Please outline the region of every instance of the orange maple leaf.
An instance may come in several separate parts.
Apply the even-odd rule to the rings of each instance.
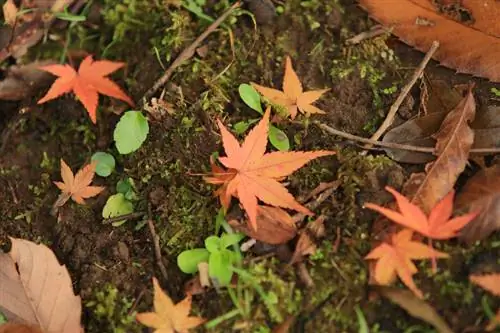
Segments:
[[[490,273],[492,274],[476,275],[470,275],[469,277],[470,281],[474,283],[484,289],[496,296],[500,296],[500,273]],[[496,327],[500,326],[500,308],[496,315],[491,319],[489,324],[485,329],[489,332],[495,330]]]
[[[458,232],[466,225],[476,217],[478,213],[476,212],[471,213],[450,219],[453,209],[453,203],[454,191],[452,191],[433,207],[428,217],[425,214],[420,207],[410,202],[407,198],[389,186],[385,189],[392,194],[395,198],[400,211],[399,212],[371,203],[366,203],[364,207],[378,212],[394,222],[411,229],[429,238],[440,240],[456,237]]]
[[[418,271],[412,260],[420,260],[430,258],[445,258],[449,255],[436,250],[420,242],[412,241],[413,231],[408,229],[404,229],[391,236],[391,243],[384,242],[370,252],[364,259],[370,259],[377,260],[376,264],[374,277],[377,282],[382,285],[388,285],[394,282],[398,275],[403,283],[419,297],[423,297],[422,293],[414,283],[412,276]]]
[[[237,140],[224,126],[219,120],[218,125],[221,132],[224,150],[227,156],[219,157],[219,161],[229,170],[225,171],[216,170],[212,177],[205,178],[208,182],[221,184],[223,189],[222,198],[237,197],[248,215],[251,226],[256,230],[258,198],[267,204],[295,210],[310,215],[314,214],[295,200],[295,199],[279,181],[282,178],[289,175],[314,158],[330,155],[336,153],[331,151],[299,152],[279,152],[265,153],[267,144],[269,125],[270,110],[268,107],[262,119],[250,132],[241,146]]]
[[[226,170],[221,167],[217,165],[213,157],[210,158],[211,170],[211,176],[205,176],[204,179],[208,184],[221,185],[221,187],[213,193],[218,196],[221,204],[226,212],[229,207],[231,196],[227,190],[227,186],[229,182],[236,174],[236,170],[232,169]]]
[[[106,76],[112,73],[125,65],[123,62],[114,62],[105,60],[97,61],[93,61],[92,56],[87,56],[81,63],[77,73],[70,65],[51,65],[39,67],[41,69],[59,77],[54,82],[45,96],[37,102],[41,104],[53,99],[57,98],[66,93],[73,91],[84,106],[88,113],[93,123],[96,123],[96,113],[98,102],[98,93],[119,99],[128,103],[129,105],[134,106],[132,99],[115,83]]]
[[[154,292],[154,312],[140,313],[136,315],[136,320],[148,327],[155,329],[154,333],[183,333],[188,332],[189,329],[197,327],[205,321],[205,319],[198,317],[188,316],[191,309],[191,295],[188,295],[185,299],[175,305],[170,297],[162,290],[156,278],[153,278]]]
[[[262,86],[252,82],[251,85],[272,103],[286,107],[291,118],[294,119],[297,114],[297,109],[301,112],[307,115],[317,113],[324,114],[324,111],[312,105],[317,100],[326,92],[331,89],[327,89],[317,90],[304,92],[302,85],[297,75],[292,66],[291,59],[287,55],[286,59],[285,72],[283,82],[283,91],[278,90]]]
[[[63,204],[70,197],[79,204],[85,204],[84,199],[96,196],[102,191],[104,190],[104,187],[96,186],[90,186],[94,177],[97,160],[83,167],[74,175],[70,168],[62,158],[61,160],[61,177],[64,182],[54,182],[55,185],[62,191],[65,196],[65,200],[63,199],[59,206]]]

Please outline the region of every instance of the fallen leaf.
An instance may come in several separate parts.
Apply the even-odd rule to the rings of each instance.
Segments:
[[[491,293],[492,294],[500,297],[500,273],[491,273],[493,274],[475,275],[470,275],[469,277],[470,281]]]
[[[94,177],[97,161],[93,161],[92,163],[86,165],[79,170],[75,176],[69,166],[61,158],[61,177],[64,182],[54,182],[55,185],[63,192],[54,206],[60,207],[71,197],[77,204],[85,204],[84,199],[94,197],[104,190],[104,187],[98,186],[90,186]]]
[[[40,329],[32,326],[30,326],[19,324],[5,323],[7,324],[0,325],[0,333],[43,333]]]
[[[235,173],[234,177],[222,183],[225,192],[222,197],[230,196],[237,197],[248,215],[250,224],[256,231],[257,227],[257,213],[258,199],[269,205],[292,209],[308,215],[313,215],[310,210],[298,203],[279,180],[289,175],[313,159],[334,154],[336,152],[328,151],[302,152],[279,152],[265,153],[267,144],[270,111],[268,107],[262,119],[250,132],[241,146],[237,140],[224,126],[219,120],[218,124],[221,132],[224,149],[227,156],[219,157],[219,161],[231,172]]]
[[[453,211],[453,206],[454,190],[450,191],[445,197],[434,206],[428,216],[423,212],[421,208],[411,202],[407,198],[390,187],[386,187],[386,190],[392,194],[395,198],[400,212],[371,203],[366,203],[364,207],[378,212],[392,221],[432,239],[442,240],[457,237],[459,231],[477,216],[477,212],[471,213],[450,219]]]
[[[412,198],[412,202],[423,209],[424,212],[428,212],[447,194],[452,190],[457,179],[460,174],[465,168],[474,139],[474,131],[470,128],[469,123],[474,119],[476,106],[472,92],[472,86],[470,86],[467,94],[457,106],[457,107],[448,114],[443,121],[439,130],[433,137],[437,140],[435,150],[436,160],[427,164],[425,169],[425,173],[412,174],[405,186],[406,190],[407,196]]]
[[[422,260],[428,258],[445,258],[449,257],[446,253],[440,252],[428,246],[416,241],[412,241],[413,231],[405,229],[391,236],[391,243],[385,242],[381,243],[378,247],[375,248],[364,258],[370,260],[376,260],[374,278],[377,283],[383,285],[389,285],[393,283],[397,275],[405,285],[416,295],[420,298],[423,297],[422,293],[415,284],[412,277],[417,271],[417,267],[413,264],[412,260]]]
[[[306,255],[310,255],[314,253],[317,248],[316,244],[319,238],[324,236],[325,232],[324,223],[326,218],[324,215],[320,215],[315,221],[308,223],[305,229],[301,231],[296,247],[290,262],[291,265],[296,263],[302,260]]]
[[[42,62],[34,62],[26,65],[16,66],[10,66],[7,71],[4,79],[0,81],[0,100],[6,100],[15,101],[30,97],[37,93],[40,88],[50,81],[50,74],[38,70],[39,66],[51,64],[54,62],[52,61],[44,61]]]
[[[281,208],[261,205],[258,205],[257,210],[257,225],[260,227],[256,230],[235,220],[229,220],[228,222],[235,230],[243,233],[252,238],[265,243],[277,245],[278,244],[283,244],[289,241],[295,237],[297,233],[297,228],[291,216]]]
[[[211,176],[205,176],[204,179],[207,183],[221,186],[214,194],[218,196],[222,206],[223,206],[225,213],[229,207],[231,199],[231,195],[227,190],[227,186],[230,180],[236,176],[236,171],[232,169],[227,170],[217,165],[215,160],[211,155],[210,159],[211,169]]]
[[[161,288],[156,278],[153,278],[154,292],[154,312],[140,313],[136,315],[136,320],[148,327],[155,329],[154,333],[184,333],[189,331],[189,329],[194,328],[202,324],[205,320],[204,318],[188,316],[191,309],[191,295],[188,295],[185,299],[175,305],[171,299]]]
[[[71,279],[65,267],[60,265],[54,254],[49,248],[42,244],[38,245],[26,240],[10,238],[12,244],[11,251],[0,255],[0,306],[0,310],[7,318],[9,322],[37,326],[47,333],[83,333],[80,323],[81,311],[81,301],[79,296],[74,295]]]
[[[304,92],[302,85],[297,75],[292,66],[291,59],[287,55],[286,60],[285,72],[283,82],[283,91],[278,90],[262,86],[255,83],[250,83],[254,88],[272,103],[285,107],[292,120],[296,117],[298,109],[301,113],[308,115],[320,113],[321,114],[326,112],[312,105],[316,101],[326,92],[331,89],[327,89],[317,90]]]
[[[96,114],[98,103],[98,95],[99,93],[125,101],[130,105],[134,107],[134,103],[119,86],[108,78],[106,76],[126,65],[122,62],[114,62],[105,60],[97,61],[93,61],[92,56],[87,56],[80,65],[78,72],[69,65],[52,65],[39,67],[41,70],[46,71],[58,77],[44,97],[38,101],[38,105],[53,99],[57,98],[66,93],[73,91],[84,106],[88,113],[93,123],[96,123]]]
[[[481,170],[469,179],[458,196],[456,204],[457,208],[462,209],[466,209],[469,211],[478,211],[481,213],[463,229],[459,238],[470,244],[476,241],[484,239],[496,230],[500,229],[500,165],[495,166]]]
[[[454,333],[446,322],[431,305],[419,298],[415,297],[415,295],[409,291],[391,287],[382,286],[378,286],[374,289],[382,295],[408,312],[413,317],[422,320],[431,325],[440,333]]]
[[[5,23],[13,27],[16,21],[16,17],[18,12],[18,9],[13,0],[7,0],[3,5],[2,10],[3,8],[3,14]]]
[[[434,0],[361,0],[360,4],[377,21],[392,28],[392,32],[404,42],[426,53],[434,40],[439,41],[440,46],[433,58],[440,61],[442,65],[455,69],[459,72],[471,74],[487,78],[496,82],[500,82],[500,64],[498,60],[500,53],[500,27],[497,23],[500,16],[500,3],[495,0],[461,0],[460,4],[462,12],[452,12]]]

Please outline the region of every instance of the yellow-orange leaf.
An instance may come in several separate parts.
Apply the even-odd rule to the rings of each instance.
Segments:
[[[137,321],[148,327],[155,329],[154,333],[185,333],[189,331],[189,329],[194,328],[202,324],[206,320],[199,317],[188,316],[191,310],[191,296],[189,295],[183,300],[175,305],[170,297],[162,290],[156,278],[153,278],[154,292],[154,312],[140,313],[136,316]]]
[[[54,182],[57,187],[65,194],[79,204],[85,204],[84,199],[94,197],[104,190],[104,187],[96,186],[89,186],[92,182],[95,173],[96,161],[95,161],[90,164],[86,165],[74,175],[70,168],[62,158],[61,161],[61,177],[64,182]],[[61,205],[65,203],[62,201]]]
[[[418,271],[412,260],[420,260],[430,258],[445,258],[449,256],[446,253],[440,252],[428,246],[416,241],[412,241],[413,231],[405,229],[392,236],[391,243],[384,242],[370,252],[365,259],[377,260],[375,268],[375,280],[382,285],[391,285],[395,280],[398,275],[403,283],[419,297],[423,297],[422,293],[414,283],[412,276]]]
[[[58,77],[44,97],[38,101],[38,105],[53,99],[57,98],[66,93],[73,91],[84,106],[88,113],[93,123],[96,123],[96,113],[98,102],[98,93],[126,101],[129,105],[134,106],[132,99],[115,83],[105,76],[107,76],[125,65],[121,62],[114,62],[105,60],[97,61],[93,61],[92,56],[88,56],[81,63],[77,73],[70,65],[51,65],[39,67],[40,69],[48,72]]]
[[[478,285],[482,288],[495,295],[500,297],[500,273],[493,273],[495,274],[476,275],[472,275],[469,277],[471,282],[472,282]]]
[[[454,191],[452,191],[443,199],[435,205],[427,217],[421,208],[411,202],[405,197],[390,187],[386,187],[386,190],[392,194],[395,198],[400,212],[383,207],[368,202],[364,205],[366,208],[374,210],[385,216],[390,220],[410,229],[414,230],[427,237],[440,240],[452,238],[458,236],[457,234],[460,230],[477,216],[476,212],[464,215],[450,219],[453,209],[453,203]]]
[[[253,87],[272,103],[283,106],[287,109],[292,120],[297,116],[297,110],[307,115],[317,113],[325,113],[325,112],[311,104],[317,101],[328,89],[317,90],[304,92],[302,85],[297,75],[292,66],[291,58],[287,56],[286,59],[285,72],[283,82],[283,91],[278,90],[262,86],[255,83],[251,83]]]
[[[258,199],[270,205],[291,209],[307,214],[313,214],[307,208],[298,203],[295,199],[279,181],[283,177],[288,176],[308,162],[318,157],[335,154],[331,151],[299,152],[279,152],[265,153],[267,144],[270,111],[268,107],[262,119],[250,132],[241,146],[237,140],[224,126],[219,120],[218,124],[221,132],[224,149],[227,156],[220,157],[219,161],[229,170],[234,170],[234,175],[224,180],[219,177],[224,192],[221,197],[237,197],[248,215],[251,226],[257,230],[257,209]],[[212,183],[218,182],[213,176],[206,179]],[[219,175],[224,175],[222,171],[218,170]]]

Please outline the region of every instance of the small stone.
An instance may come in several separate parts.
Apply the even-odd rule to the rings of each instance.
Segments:
[[[125,262],[129,262],[130,260],[130,253],[128,248],[126,244],[125,243],[120,241],[117,245],[117,254],[119,258]]]

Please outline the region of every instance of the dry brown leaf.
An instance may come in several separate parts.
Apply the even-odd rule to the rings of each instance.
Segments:
[[[476,107],[471,85],[467,94],[457,106],[455,109],[448,113],[441,125],[439,131],[432,136],[436,139],[435,154],[436,160],[426,165],[425,173],[412,174],[405,186],[405,193],[407,197],[413,197],[412,202],[420,207],[427,213],[447,194],[452,190],[457,179],[460,174],[465,168],[474,138],[474,133],[468,124],[474,119]]]
[[[313,254],[316,250],[317,246],[316,245],[318,238],[323,237],[325,232],[324,225],[325,220],[327,216],[321,215],[314,221],[309,223],[304,230],[301,231],[295,250],[289,264],[294,264],[301,261],[304,257],[304,256]]]
[[[459,72],[471,74],[487,78],[496,82],[500,82],[500,64],[498,60],[500,56],[500,26],[497,21],[500,16],[500,2],[496,0],[461,0],[460,4],[462,12],[454,11],[451,6],[439,6],[439,2],[431,0],[360,0],[361,5],[374,19],[387,26],[392,28],[392,32],[403,41],[421,51],[427,52],[434,40],[440,41],[440,46],[433,58],[440,61],[442,65],[455,69]],[[464,21],[464,17],[471,18]]]
[[[485,238],[496,230],[500,229],[500,165],[481,170],[470,178],[457,198],[457,208],[464,208],[470,211],[480,211],[480,214],[462,230],[460,238],[469,244]]]
[[[39,328],[20,324],[7,323],[3,325],[0,325],[0,333],[43,333]]]
[[[245,234],[250,237],[265,243],[272,244],[283,244],[295,237],[297,233],[297,229],[291,216],[284,210],[278,207],[274,207],[262,205],[259,205],[257,209],[257,223],[259,227],[256,231],[246,223],[242,224],[235,220],[230,220],[228,223],[236,230]]]
[[[15,24],[18,11],[18,9],[15,4],[13,0],[7,0],[3,5],[2,10],[3,8],[3,14],[5,23],[11,26]]]
[[[0,311],[12,322],[40,326],[45,333],[79,333],[84,332],[80,326],[81,308],[81,301],[79,296],[74,296],[71,279],[65,266],[60,265],[53,252],[44,245],[38,245],[26,240],[11,238],[12,247],[9,253],[0,254],[0,307]]]
[[[500,273],[490,273],[492,274],[476,275],[470,275],[469,277],[470,281],[478,285],[492,294],[500,297]]]
[[[437,331],[441,333],[454,333],[446,322],[436,311],[432,306],[423,300],[418,298],[411,291],[395,288],[393,287],[377,286],[376,291],[408,312],[413,317],[422,320],[436,328]]]
[[[31,97],[38,92],[39,89],[49,82],[51,78],[49,74],[38,69],[38,67],[55,63],[52,61],[41,61],[39,62],[34,62],[26,65],[16,66],[12,66],[8,68],[6,77],[0,81],[0,100],[9,100],[13,101],[20,100],[24,98]]]

